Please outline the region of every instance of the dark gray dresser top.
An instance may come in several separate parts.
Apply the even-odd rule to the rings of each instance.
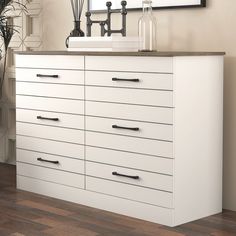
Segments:
[[[82,51],[78,52],[58,51],[27,51],[23,52],[15,52],[15,54],[24,55],[73,55],[94,56],[131,56],[152,57],[164,57],[185,56],[204,56],[221,55],[225,55],[225,52],[198,52],[170,51],[147,52],[97,52],[92,52]]]

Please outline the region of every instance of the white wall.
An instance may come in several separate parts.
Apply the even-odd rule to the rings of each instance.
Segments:
[[[195,9],[189,9],[167,10],[155,11],[155,15],[158,21],[158,50],[211,51],[225,51],[227,54],[225,58],[225,100],[224,133],[224,207],[228,209],[236,210],[236,190],[235,186],[236,178],[236,90],[236,31],[235,27],[236,17],[235,11],[236,7],[236,0],[207,0],[207,8]],[[69,0],[43,0],[44,6],[44,33],[43,37],[45,50],[65,50],[64,41],[73,26],[72,21],[72,17]],[[141,12],[130,12],[128,15],[128,35],[137,35],[137,19],[141,16]],[[119,17],[114,17],[114,25],[119,25]],[[98,15],[95,17],[104,17],[104,15]]]

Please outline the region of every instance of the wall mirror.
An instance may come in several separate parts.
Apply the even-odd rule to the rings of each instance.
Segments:
[[[206,5],[206,0],[152,0],[152,3],[153,9],[164,8],[171,8],[190,7],[205,7]],[[106,8],[106,2],[109,0],[88,0],[88,7],[89,11],[96,12],[102,12],[107,9]],[[142,8],[142,0],[126,0],[127,2],[127,8],[131,10],[136,10]],[[120,6],[121,0],[111,0],[113,7],[111,8],[116,9],[120,9],[121,7]]]

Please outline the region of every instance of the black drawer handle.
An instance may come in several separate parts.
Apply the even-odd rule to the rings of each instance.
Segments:
[[[112,175],[117,176],[129,178],[138,180],[139,179],[141,178],[138,176],[132,176],[121,174],[117,172],[112,172]]]
[[[139,131],[140,129],[137,127],[132,128],[130,127],[124,127],[116,125],[112,125],[112,128],[115,129],[122,129],[135,131]]]
[[[50,75],[40,74],[35,75],[40,78],[59,78],[59,75]]]
[[[37,116],[37,119],[42,120],[46,120],[55,121],[59,121],[59,118],[50,118],[39,116]]]
[[[59,161],[54,161],[46,160],[41,158],[37,158],[38,161],[43,162],[55,164],[59,164]]]
[[[112,81],[117,81],[130,82],[140,82],[140,80],[138,79],[128,79],[116,78],[112,78]]]

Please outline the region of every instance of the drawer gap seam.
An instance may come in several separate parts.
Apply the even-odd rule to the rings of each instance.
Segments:
[[[135,168],[122,166],[108,163],[96,161],[86,160],[86,162],[97,163],[97,164],[101,164],[113,167],[117,167],[122,168],[133,170],[141,171],[147,173],[162,175],[163,176],[174,177],[172,173],[172,176],[171,174],[167,174],[159,172],[149,171],[148,170]]]
[[[105,195],[121,199],[128,200],[130,201],[139,203],[153,206],[162,208],[167,209],[173,210],[175,208],[166,207],[159,205],[157,205],[141,201],[135,200],[128,198],[118,196],[110,194],[100,192],[91,190],[92,189],[87,189],[87,191],[92,192],[99,194]]]
[[[113,182],[115,182],[123,184],[130,185],[143,188],[148,189],[154,190],[167,193],[173,194],[173,190],[171,191],[160,189],[149,187],[148,187],[141,185],[133,184],[120,181],[108,179],[96,176],[88,175],[86,174],[87,177],[90,177],[99,179],[108,181]]]
[[[148,154],[144,153],[141,153],[129,151],[116,149],[108,148],[106,147],[96,146],[85,144],[86,147],[91,147],[103,149],[116,151],[129,153],[134,154],[145,155],[155,157],[167,159],[169,159],[173,160],[175,158],[168,157],[157,155]]]
[[[76,189],[80,189],[84,190],[84,188],[74,187],[76,186],[67,185],[51,181],[48,181],[41,179],[28,176],[19,174],[16,175],[19,176],[25,177],[30,179],[39,180],[45,182],[56,184],[62,186],[70,187]]]
[[[20,163],[30,166],[40,167],[46,169],[55,170],[61,172],[65,173],[64,172],[78,175],[83,176],[85,176],[85,172],[84,174],[76,172],[69,171],[61,169],[54,168],[46,166],[40,165],[38,165],[34,164],[21,161],[17,161],[17,163]]]

